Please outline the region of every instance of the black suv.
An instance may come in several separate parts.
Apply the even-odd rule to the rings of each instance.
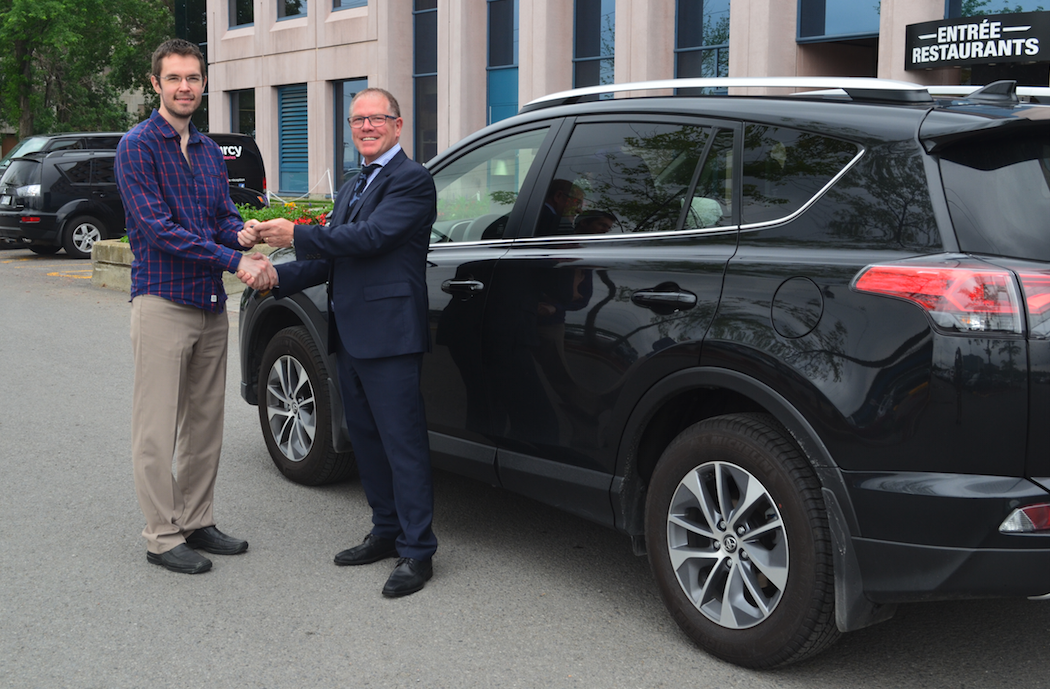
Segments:
[[[758,669],[798,661],[825,649],[839,634],[888,619],[901,602],[996,596],[1047,597],[1050,583],[1050,107],[1019,101],[1012,83],[998,83],[961,98],[934,98],[923,86],[874,80],[785,79],[665,82],[616,86],[617,92],[747,86],[843,87],[828,93],[775,97],[685,95],[594,100],[601,87],[550,96],[453,146],[428,164],[437,184],[439,212],[427,264],[433,351],[425,357],[423,382],[434,465],[519,493],[624,532],[649,560],[664,601],[677,623],[700,647],[728,661]],[[282,300],[249,291],[243,295],[240,329],[243,398],[258,407],[265,442],[277,467],[293,481],[314,485],[350,476],[355,462],[344,431],[334,359],[327,354],[325,292],[321,289]]]
[[[114,170],[115,150],[60,150],[49,153],[41,151],[14,158],[0,179],[0,238],[25,243],[31,251],[40,254],[52,254],[63,248],[70,257],[89,258],[94,241],[123,236],[125,219]]]

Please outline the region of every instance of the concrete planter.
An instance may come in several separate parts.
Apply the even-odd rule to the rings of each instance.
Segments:
[[[130,274],[133,255],[129,244],[118,240],[103,240],[94,243],[92,250],[92,284],[97,287],[109,288],[129,293],[131,281]],[[225,289],[229,296],[243,291],[244,284],[231,273],[224,273],[223,278]],[[268,254],[273,250],[269,246],[261,245],[253,250]]]

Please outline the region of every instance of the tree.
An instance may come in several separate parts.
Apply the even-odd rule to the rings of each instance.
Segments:
[[[158,44],[172,35],[173,22],[171,0],[0,0],[0,44],[10,48],[0,53],[0,119],[18,127],[20,137],[51,131],[124,130],[133,122],[120,98],[121,92],[147,86],[151,54]]]

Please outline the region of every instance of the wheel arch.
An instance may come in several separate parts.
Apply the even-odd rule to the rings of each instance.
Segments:
[[[263,354],[268,344],[277,333],[287,327],[305,327],[323,351],[327,353],[327,324],[323,323],[321,327],[310,317],[308,311],[314,311],[312,303],[301,294],[297,294],[290,297],[278,300],[271,295],[262,298],[251,312],[250,320],[245,321],[240,333],[242,339],[241,346],[242,396],[249,404],[258,405],[257,391],[259,368]],[[332,358],[328,356],[329,369],[333,364]],[[247,314],[242,309],[242,319]]]
[[[895,606],[880,606],[867,600],[852,539],[860,530],[844,480],[835,461],[812,425],[791,401],[767,384],[737,371],[714,367],[696,367],[671,374],[653,385],[641,398],[628,419],[620,440],[612,496],[617,527],[632,537],[639,553],[644,552],[644,522],[646,495],[650,478],[664,448],[685,428],[703,419],[730,413],[759,412],[770,414],[793,438],[814,470],[820,482],[833,543],[836,601],[836,623],[841,631],[855,630],[890,618]]]

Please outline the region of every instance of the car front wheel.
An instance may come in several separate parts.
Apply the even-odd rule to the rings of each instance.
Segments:
[[[333,421],[329,390],[329,378],[325,359],[305,328],[297,326],[283,329],[276,334],[265,349],[261,362],[258,393],[260,423],[269,454],[279,470],[291,480],[304,485],[320,485],[344,480],[356,474],[356,464],[353,452],[337,452],[333,447],[332,433]]]
[[[686,429],[666,448],[653,474],[646,507],[646,540],[650,561],[662,598],[678,624],[700,647],[725,660],[745,667],[766,668],[793,663],[820,652],[838,637],[834,614],[834,590],[830,534],[818,480],[794,441],[772,417],[759,414],[737,414],[707,419]]]
[[[93,244],[105,237],[105,229],[100,220],[90,216],[79,216],[66,223],[63,233],[63,246],[68,256],[79,259],[90,258]]]

